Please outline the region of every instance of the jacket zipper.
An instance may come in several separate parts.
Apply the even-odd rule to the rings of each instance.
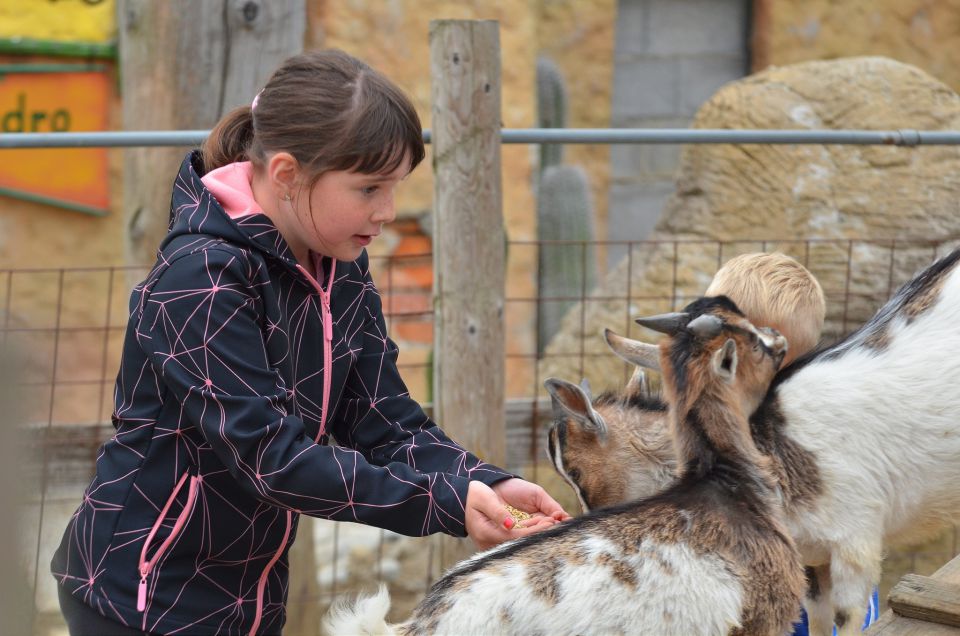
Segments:
[[[331,376],[332,366],[332,339],[333,335],[332,316],[330,305],[330,295],[336,269],[336,259],[332,259],[326,292],[315,277],[311,275],[302,265],[297,264],[297,268],[307,279],[315,289],[320,297],[321,303],[321,313],[324,336],[324,368],[323,391],[320,428],[315,439],[316,443],[325,433],[328,415],[329,401],[332,380]],[[319,271],[319,258],[315,262],[315,266]]]
[[[321,302],[321,312],[324,340],[323,354],[324,358],[324,370],[321,420],[319,430],[314,442],[319,442],[319,440],[325,432],[328,414],[330,392],[331,388],[332,354],[332,339],[333,335],[332,320],[332,313],[330,307],[330,292],[332,288],[336,266],[336,260],[333,258],[326,292],[316,279],[299,263],[295,266],[307,279],[319,294]],[[261,623],[265,588],[269,573],[282,554],[288,540],[292,523],[292,511],[286,510],[286,524],[283,540],[272,558],[265,567],[258,582],[256,611],[253,624],[249,634],[254,636]],[[319,260],[315,260],[314,265],[318,269]]]
[[[197,477],[191,476],[186,471],[179,480],[149,533],[141,551],[138,567],[140,575],[137,598],[137,612],[145,612],[147,599],[147,580],[156,564],[183,529],[192,511],[197,492]],[[147,551],[154,536],[161,525],[177,495],[188,478],[190,479],[187,501],[177,519],[171,532],[156,551],[151,559],[147,560]]]

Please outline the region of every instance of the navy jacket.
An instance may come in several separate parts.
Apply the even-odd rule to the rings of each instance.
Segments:
[[[295,534],[299,514],[370,524],[415,537],[440,532],[464,537],[464,504],[470,479],[492,484],[511,475],[482,461],[449,439],[410,397],[396,367],[397,349],[386,333],[379,294],[370,277],[366,252],[354,262],[319,261],[317,276],[299,266],[271,221],[260,213],[231,220],[200,180],[203,170],[199,152],[187,156],[174,183],[170,228],[152,272],[134,290],[115,393],[114,436],[101,447],[94,476],[52,562],[52,573],[65,589],[109,618],[149,632],[203,634],[279,633],[288,583],[287,552]],[[327,302],[332,320],[324,324]],[[340,445],[327,445],[331,433]]]

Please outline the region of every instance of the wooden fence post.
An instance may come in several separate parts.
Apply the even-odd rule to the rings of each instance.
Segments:
[[[430,22],[432,97],[432,144],[434,177],[434,204],[433,259],[435,308],[434,313],[434,418],[452,438],[485,460],[501,466],[505,461],[504,368],[504,302],[506,241],[503,227],[500,148],[501,110],[499,29],[497,21],[437,20]],[[442,566],[457,560],[469,551],[469,541],[457,549],[443,551]]]

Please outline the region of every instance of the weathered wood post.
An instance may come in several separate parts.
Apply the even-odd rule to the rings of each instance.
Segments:
[[[500,148],[501,110],[499,30],[497,21],[437,20],[430,22],[432,97],[432,145],[434,176],[433,252],[434,290],[434,418],[452,438],[487,461],[501,466],[505,461],[504,354],[505,231],[503,227]],[[445,551],[440,561],[444,567],[469,553],[469,540],[451,551],[449,542],[442,541]]]
[[[148,0],[120,0],[118,7],[123,123],[126,130],[198,130],[211,128],[224,113],[237,106],[250,103],[269,75],[284,59],[303,50],[306,24],[306,0],[205,0],[201,2],[182,0],[155,2]],[[131,265],[150,265],[167,227],[172,183],[186,148],[134,148],[124,151],[123,202],[126,228],[125,259]],[[302,516],[297,539],[289,554],[291,575],[285,635],[316,634],[321,616],[312,537],[313,519]]]

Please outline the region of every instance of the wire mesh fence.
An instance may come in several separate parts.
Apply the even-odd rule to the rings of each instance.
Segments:
[[[640,340],[648,336],[632,320],[640,314],[674,310],[701,294],[717,269],[731,256],[750,251],[782,251],[800,260],[819,278],[829,304],[823,339],[831,342],[857,327],[919,269],[956,246],[947,240],[852,240],[800,239],[776,241],[737,240],[725,241],[556,242],[514,241],[507,246],[510,262],[535,262],[540,250],[556,249],[585,268],[591,258],[601,263],[605,250],[619,248],[625,256],[593,286],[582,275],[570,281],[571,294],[541,296],[535,272],[508,281],[505,314],[507,329],[507,466],[542,484],[569,509],[577,510],[576,501],[545,459],[545,435],[550,414],[541,383],[549,374],[576,381],[585,376],[597,388],[618,390],[632,371],[607,350],[599,334],[603,326]],[[18,533],[21,575],[29,581],[38,615],[35,634],[62,633],[53,579],[46,574],[48,561],[93,472],[98,447],[112,434],[113,389],[127,317],[129,289],[147,273],[147,267],[0,270],[0,342],[26,352],[14,378],[28,457],[23,475],[24,493]],[[301,530],[301,541],[310,536],[316,561],[316,585],[308,595],[291,590],[288,610],[294,614],[307,607],[324,607],[339,594],[373,589],[378,582],[387,582],[394,598],[393,617],[404,616],[439,573],[440,545],[430,539],[411,539],[378,529],[318,520]],[[413,245],[392,256],[371,259],[391,334],[399,342],[401,370],[415,399],[429,403],[433,313],[430,245]],[[960,552],[960,534],[955,527],[933,542],[915,550],[887,555],[883,592],[905,572],[929,573]],[[542,313],[552,305],[561,307],[562,318],[554,333],[543,329]]]

